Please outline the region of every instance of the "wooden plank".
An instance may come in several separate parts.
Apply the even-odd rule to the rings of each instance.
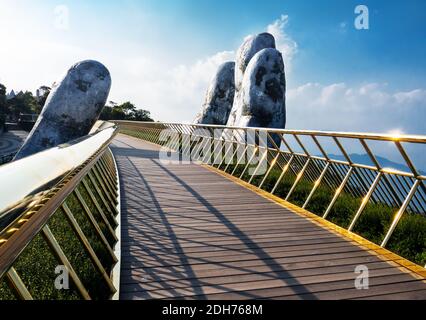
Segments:
[[[236,250],[230,250],[230,249],[219,251],[209,252],[207,249],[203,252],[188,252],[184,250],[180,252],[173,253],[150,250],[147,253],[145,249],[139,250],[136,249],[131,251],[123,252],[121,256],[129,257],[136,256],[140,259],[148,258],[153,255],[157,258],[162,258],[163,261],[175,259],[180,259],[182,255],[188,258],[194,259],[201,258],[207,258],[209,262],[211,258],[226,257],[231,256],[236,257],[242,255],[260,254],[264,253],[269,254],[279,252],[277,253],[288,252],[302,252],[302,250],[318,250],[326,248],[344,248],[353,247],[351,243],[342,242],[333,244],[327,243],[315,244],[292,247],[281,246],[275,247],[267,247]]]
[[[303,269],[307,269],[342,266],[350,266],[362,264],[369,265],[375,263],[380,263],[385,266],[389,267],[388,264],[374,256],[365,256],[363,257],[349,258],[321,261],[307,261],[291,263],[287,263],[281,260],[254,260],[244,263],[233,263],[221,265],[213,265],[209,264],[195,265],[192,271],[198,278],[229,275],[233,274],[256,273],[264,271],[275,271],[283,269],[290,271]],[[188,279],[184,267],[158,267],[154,268],[124,269],[123,273],[123,277],[132,277],[131,279],[152,274],[161,275],[161,281],[168,281],[171,279]]]
[[[331,299],[353,299],[363,297],[367,297],[374,296],[378,294],[385,294],[397,295],[401,298],[403,296],[402,294],[410,293],[413,291],[421,290],[424,288],[425,284],[420,281],[408,281],[410,282],[394,283],[387,283],[382,285],[376,286],[369,286],[369,289],[360,290],[353,287],[342,290],[330,290],[316,293],[315,296],[316,299],[330,300]],[[305,299],[309,299],[307,295],[311,294],[306,294],[304,295],[295,295],[274,297],[274,299],[299,300]]]
[[[144,268],[144,269],[151,268],[172,268],[176,270],[183,269],[187,270],[189,268],[192,270],[207,269],[214,269],[221,266],[232,268],[237,267],[242,267],[260,262],[266,264],[285,263],[283,264],[292,263],[318,261],[326,262],[335,259],[340,259],[358,257],[366,257],[364,256],[375,257],[366,251],[361,251],[359,252],[345,252],[320,255],[302,256],[280,257],[271,257],[262,259],[241,259],[234,261],[230,261],[214,263],[206,263],[198,261],[192,262],[189,267],[185,264],[173,265],[151,265],[141,263],[140,265],[134,263],[122,266],[123,270],[139,269]]]
[[[284,230],[279,230],[275,229],[268,232],[247,232],[241,231],[240,229],[236,230],[234,234],[216,234],[214,233],[202,234],[197,237],[195,235],[189,239],[184,235],[180,237],[174,234],[172,237],[169,233],[160,233],[153,231],[149,231],[139,230],[139,233],[133,230],[128,232],[128,236],[132,239],[143,238],[151,236],[155,236],[162,239],[168,239],[172,238],[178,241],[187,241],[192,242],[192,240],[200,242],[205,241],[210,241],[221,242],[238,239],[239,240],[243,240],[236,233],[240,233],[244,232],[244,240],[247,242],[256,241],[262,239],[266,239],[292,237],[292,236],[297,238],[300,234],[300,238],[321,235],[329,235],[324,231],[320,231],[313,229],[305,230],[302,228],[294,228],[296,229]]]
[[[246,299],[250,297],[258,299],[278,299],[285,300],[298,295],[306,299],[318,299],[317,296],[319,292],[324,292],[342,290],[342,292],[354,289],[354,280],[344,280],[340,281],[328,282],[327,284],[321,283],[308,284],[301,286],[267,288],[254,290],[238,291],[207,295],[195,295],[191,297],[185,297],[185,299],[198,299],[202,298],[207,299],[233,299],[237,300]],[[396,275],[373,277],[370,280],[370,288],[382,285],[389,285],[394,286],[397,284],[401,283],[403,287],[408,288],[408,290],[415,290],[411,284],[415,282],[415,286],[421,286],[418,281],[414,280],[409,282],[406,281],[406,276],[401,274],[402,275]],[[362,293],[366,296],[368,296],[368,290],[362,290]],[[335,299],[339,299],[339,297],[335,295]]]
[[[409,288],[410,291],[406,292],[401,292],[395,293],[374,295],[366,297],[360,297],[354,299],[356,300],[424,300],[425,298],[426,293],[426,289],[414,290],[411,289],[413,288]]]
[[[286,277],[297,277],[318,275],[325,274],[354,273],[353,264],[344,264],[333,266],[328,266],[308,268],[293,268],[289,267],[284,269],[282,265],[268,266],[263,265],[252,267],[247,270],[233,269],[211,270],[208,272],[200,272],[194,273],[192,279],[183,273],[160,273],[157,269],[153,270],[151,269],[144,272],[134,272],[123,275],[121,284],[124,286],[136,284],[142,287],[146,284],[155,285],[161,282],[161,287],[170,286],[174,288],[181,287],[190,287],[193,280],[199,281],[201,283],[210,285],[252,281],[265,279],[265,280],[278,278],[282,280]],[[390,265],[381,261],[379,262],[365,263],[370,270],[389,269],[393,269]],[[159,276],[161,274],[161,281]]]
[[[256,243],[267,242],[273,239],[280,240],[294,240],[307,239],[330,238],[337,238],[332,235],[321,233],[309,233],[311,234],[297,236],[297,235],[290,235],[286,236],[277,234],[274,238],[272,236],[260,238],[255,241],[245,241],[242,239],[236,237],[233,239],[228,238],[224,239],[206,239],[203,241],[208,241],[208,244],[212,246],[223,246],[235,244],[248,243]],[[158,238],[152,239],[152,237],[148,237],[142,235],[138,237],[126,238],[123,242],[123,246],[127,245],[131,245],[136,241],[144,241],[141,243],[147,243],[148,245],[150,240],[154,240],[158,245]],[[180,247],[193,247],[206,246],[206,243],[195,239],[191,241],[179,240],[174,241],[174,244],[178,243]],[[167,247],[163,244],[162,246]],[[128,241],[131,240],[131,242]]]
[[[167,265],[171,266],[176,265],[188,264],[189,265],[202,262],[202,263],[217,264],[237,261],[263,259],[271,259],[289,257],[305,257],[314,255],[319,258],[328,259],[324,253],[334,253],[339,252],[351,255],[357,252],[360,252],[359,248],[347,246],[346,247],[326,249],[311,249],[286,252],[274,252],[251,254],[237,254],[235,253],[227,256],[215,257],[211,257],[207,259],[186,257],[183,259],[162,259],[158,255],[130,256],[122,261],[122,267],[134,267]]]
[[[204,233],[210,231],[213,233],[218,233],[232,235],[232,231],[239,230],[243,230],[249,232],[273,230],[283,230],[290,231],[299,229],[306,230],[318,230],[315,225],[302,223],[283,222],[274,220],[269,222],[249,223],[242,223],[237,226],[221,224],[217,222],[213,223],[203,222],[201,220],[199,224],[194,225],[187,223],[176,221],[172,221],[168,220],[169,224],[172,226],[175,234],[186,234],[190,233],[194,235],[198,233]],[[167,227],[157,219],[145,219],[141,222],[130,223],[123,224],[122,229],[129,232],[142,230],[149,230],[155,232],[167,232]]]
[[[401,270],[387,257],[379,257],[356,243],[286,209],[200,166],[193,164],[174,165],[162,164],[158,159],[158,147],[130,137],[119,135],[112,149],[116,157],[122,183],[122,250],[121,299],[132,299],[172,298],[181,299],[240,299],[257,298],[280,299],[352,299],[382,297],[395,298],[426,297],[426,284]],[[370,290],[360,290],[354,289],[355,267],[361,264],[368,266],[370,271]]]
[[[204,296],[222,293],[235,292],[243,293],[247,297],[251,297],[251,291],[255,289],[276,289],[273,297],[282,299],[285,296],[297,295],[298,296],[303,295],[302,299],[307,299],[314,292],[309,286],[313,284],[322,285],[316,292],[333,292],[332,284],[336,282],[346,282],[346,290],[350,290],[354,288],[354,273],[341,273],[343,274],[321,275],[276,279],[245,282],[230,283],[223,285],[201,285],[195,280],[191,286],[184,288],[175,288],[158,289],[154,286],[147,286],[150,290],[140,290],[132,293],[140,292],[144,294],[148,294],[151,298],[161,299],[187,297],[204,295]],[[387,283],[394,281],[395,278],[400,281],[404,282],[404,288],[420,289],[424,284],[417,280],[408,279],[406,275],[398,274],[398,270],[389,268],[387,269],[373,270],[374,274],[370,276],[370,281],[373,285],[376,277],[389,276]],[[265,294],[254,296],[257,298],[264,298]],[[364,295],[368,296],[368,290],[362,290]],[[390,287],[395,286],[393,283]]]
[[[132,252],[135,250],[150,250],[154,252],[163,252],[169,254],[174,254],[196,252],[207,252],[213,255],[217,252],[231,250],[229,251],[238,250],[243,250],[248,251],[260,244],[258,243],[256,244],[239,244],[223,246],[209,246],[207,250],[205,246],[200,247],[182,248],[170,247],[172,248],[158,247],[155,245],[147,246],[149,245],[132,245],[122,248],[122,253]],[[332,245],[340,243],[346,243],[345,239],[339,240],[332,238],[319,239],[315,238],[316,239],[305,240],[283,241],[270,242],[266,242],[262,243],[262,248],[277,247],[290,247],[297,248],[301,244],[311,245],[316,244]]]
[[[261,266],[268,266],[273,269],[276,266],[280,268],[289,268],[300,269],[314,267],[320,267],[350,264],[357,265],[372,262],[381,262],[382,260],[374,256],[368,254],[364,251],[363,255],[358,255],[354,257],[341,257],[335,256],[334,259],[321,260],[315,259],[288,259],[284,258],[276,259],[254,260],[230,262],[223,264],[195,264],[191,265],[191,271],[198,274],[203,272],[212,273],[216,271],[223,272],[226,270],[251,270],[252,267]],[[183,265],[178,266],[170,266],[172,267],[162,266],[153,268],[145,267],[130,269],[123,269],[123,274],[137,274],[148,271],[150,272],[154,271],[160,274],[175,273],[175,272],[184,273],[187,268]]]

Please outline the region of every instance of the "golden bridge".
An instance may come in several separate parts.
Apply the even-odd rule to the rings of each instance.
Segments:
[[[426,299],[425,239],[426,201],[425,175],[416,167],[407,150],[412,146],[425,148],[426,136],[368,134],[247,128],[166,123],[113,121],[101,123],[85,138],[0,166],[0,299],[360,299]],[[393,146],[403,160],[406,170],[383,167],[371,144]],[[349,151],[354,142],[360,145],[368,159],[368,163],[355,160]],[[340,158],[326,151],[331,143],[340,152]]]

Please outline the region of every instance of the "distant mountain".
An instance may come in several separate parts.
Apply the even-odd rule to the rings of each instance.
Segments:
[[[409,172],[410,174],[411,170],[406,165],[394,162],[385,158],[380,156],[376,156],[376,158],[380,165],[384,168],[390,168],[395,169],[401,171]],[[349,154],[349,156],[354,163],[362,164],[371,166],[375,166],[374,165],[370,158],[367,154],[357,154],[353,153],[355,154]],[[330,154],[329,157],[333,159],[346,161],[344,160],[346,160],[344,156],[340,155]],[[418,170],[421,175],[425,175],[426,173],[425,171]]]

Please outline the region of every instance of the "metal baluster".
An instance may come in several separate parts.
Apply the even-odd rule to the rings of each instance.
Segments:
[[[116,241],[118,240],[116,236],[115,232],[106,216],[96,199],[84,178],[82,181],[85,190],[89,196],[90,199],[101,216],[101,217],[107,228],[110,232],[110,234],[114,239]]]
[[[117,226],[117,222],[115,221],[115,217],[118,213],[115,204],[107,202],[101,191],[98,186],[92,175],[91,170],[90,170],[87,175],[86,177],[88,177],[92,184],[95,189],[95,190],[105,207],[109,212],[112,219]]]
[[[292,155],[285,167],[283,169],[281,174],[277,180],[272,190],[271,189],[271,194],[274,194],[278,186],[283,178],[285,174],[288,170],[289,169],[294,158],[295,158],[294,155]]]
[[[352,174],[353,168],[354,167],[350,167],[347,173],[342,182],[336,191],[332,199],[323,216],[324,220],[327,217],[336,201],[344,187],[349,179],[351,174]]]
[[[359,217],[363,211],[375,189],[381,178],[383,174],[380,172],[379,172],[376,177],[368,192],[362,201],[362,202],[350,225],[348,229],[350,231],[352,231]]]
[[[96,231],[97,234],[111,256],[115,264],[118,260],[113,250],[101,229],[98,223],[91,212],[86,203],[84,199],[78,190],[79,189],[75,189],[73,192],[80,204],[89,220]]]
[[[381,244],[381,247],[385,247],[389,240],[392,234],[401,218],[410,202],[412,198],[416,192],[418,187],[420,184],[420,180],[416,180],[405,200],[403,204],[396,215],[386,235]]]
[[[65,201],[61,207],[65,213],[66,216],[71,226],[75,232],[80,241],[83,245],[87,252],[89,256],[104,279],[110,289],[112,294],[117,291],[108,275],[107,274],[102,264],[96,254],[87,238],[82,230],[79,225],[71,211]]]
[[[14,268],[12,267],[11,267],[6,274],[8,282],[9,282],[13,289],[18,295],[20,299],[27,300],[33,300],[32,296]]]
[[[90,296],[86,289],[82,283],[74,269],[57,241],[50,229],[48,225],[45,225],[42,230],[43,236],[52,250],[55,255],[66,268],[73,281],[82,297],[86,300],[91,300]]]

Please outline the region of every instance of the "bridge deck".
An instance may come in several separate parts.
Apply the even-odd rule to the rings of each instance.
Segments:
[[[163,165],[158,158],[159,147],[131,137],[119,135],[112,146],[120,170],[122,205],[122,240],[121,299],[145,299],[160,298],[183,299],[251,299],[258,298],[303,299],[410,298],[426,299],[426,283],[416,278],[358,244],[319,225],[197,164],[173,165]],[[355,290],[354,281],[357,276],[354,272],[356,265],[366,265],[369,269],[369,290]]]

